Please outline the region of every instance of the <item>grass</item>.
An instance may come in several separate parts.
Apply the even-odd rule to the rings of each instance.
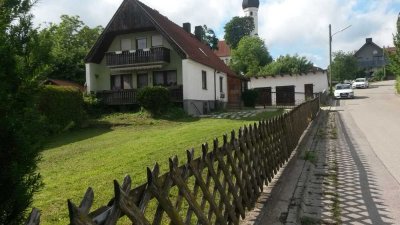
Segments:
[[[317,160],[317,157],[315,152],[313,151],[310,150],[306,151],[303,157],[303,158],[305,161],[309,161],[313,164],[316,164]]]
[[[235,129],[263,118],[271,117],[281,113],[283,111],[265,113],[243,120],[217,119],[200,119],[184,117],[180,119],[174,118],[151,118],[145,113],[122,113],[109,115],[92,122],[92,127],[64,134],[50,139],[45,149],[42,153],[42,159],[39,165],[39,170],[43,178],[45,186],[35,197],[33,206],[42,210],[41,224],[69,224],[68,218],[67,199],[71,199],[75,204],[79,204],[82,197],[88,187],[93,187],[95,194],[95,200],[92,210],[107,204],[113,195],[113,179],[121,182],[128,173],[132,179],[132,188],[146,181],[146,167],[151,167],[158,161],[163,172],[168,170],[168,158],[177,154],[182,163],[185,159],[185,150],[195,147],[199,156],[200,145]]]

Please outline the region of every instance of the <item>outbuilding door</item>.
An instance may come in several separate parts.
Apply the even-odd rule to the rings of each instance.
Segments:
[[[314,96],[313,88],[313,84],[305,84],[305,99],[308,100],[313,98]]]
[[[272,98],[271,91],[271,87],[266,87],[268,88],[260,88],[256,89],[258,93],[258,97],[257,102],[256,104],[260,106],[271,106],[272,104]]]
[[[279,105],[295,105],[295,86],[280,86],[276,87],[276,104]]]

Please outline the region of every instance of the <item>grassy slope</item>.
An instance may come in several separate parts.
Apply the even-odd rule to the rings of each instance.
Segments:
[[[190,120],[185,122],[179,122],[151,119],[135,114],[121,114],[102,119],[107,122],[124,124],[125,125],[111,128],[92,128],[68,133],[50,140],[46,150],[42,154],[42,160],[39,166],[45,185],[42,191],[35,196],[34,206],[42,210],[42,225],[49,224],[69,224],[66,200],[71,198],[74,203],[78,204],[87,188],[92,187],[95,193],[95,201],[93,209],[108,203],[112,196],[113,190],[112,180],[121,181],[127,173],[132,177],[133,187],[145,182],[145,168],[153,166],[155,162],[159,162],[163,171],[168,169],[168,158],[174,155],[178,155],[182,163],[185,158],[185,150],[194,147],[199,155],[200,144],[220,136],[225,133],[266,116],[271,116],[277,113],[265,113],[256,117],[245,120],[211,119]]]

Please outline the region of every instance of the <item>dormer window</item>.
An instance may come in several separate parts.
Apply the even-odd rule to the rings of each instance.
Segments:
[[[147,47],[147,38],[145,37],[141,38],[137,38],[136,40],[136,43],[137,49],[146,49]]]

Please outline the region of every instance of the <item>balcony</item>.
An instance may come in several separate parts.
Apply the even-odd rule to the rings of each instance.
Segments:
[[[160,47],[156,47],[154,48],[138,50],[121,51],[113,52],[109,52],[105,53],[107,66],[111,68],[124,67],[129,67],[148,65],[153,65],[170,63],[170,51],[168,48]]]
[[[136,89],[130,89],[128,90],[118,90],[102,91],[97,93],[97,98],[99,98],[102,103],[106,105],[130,105],[137,104],[137,94],[138,90]],[[174,102],[179,103],[183,102],[183,87],[181,86],[176,86],[167,88],[170,90],[170,98],[171,102]]]

